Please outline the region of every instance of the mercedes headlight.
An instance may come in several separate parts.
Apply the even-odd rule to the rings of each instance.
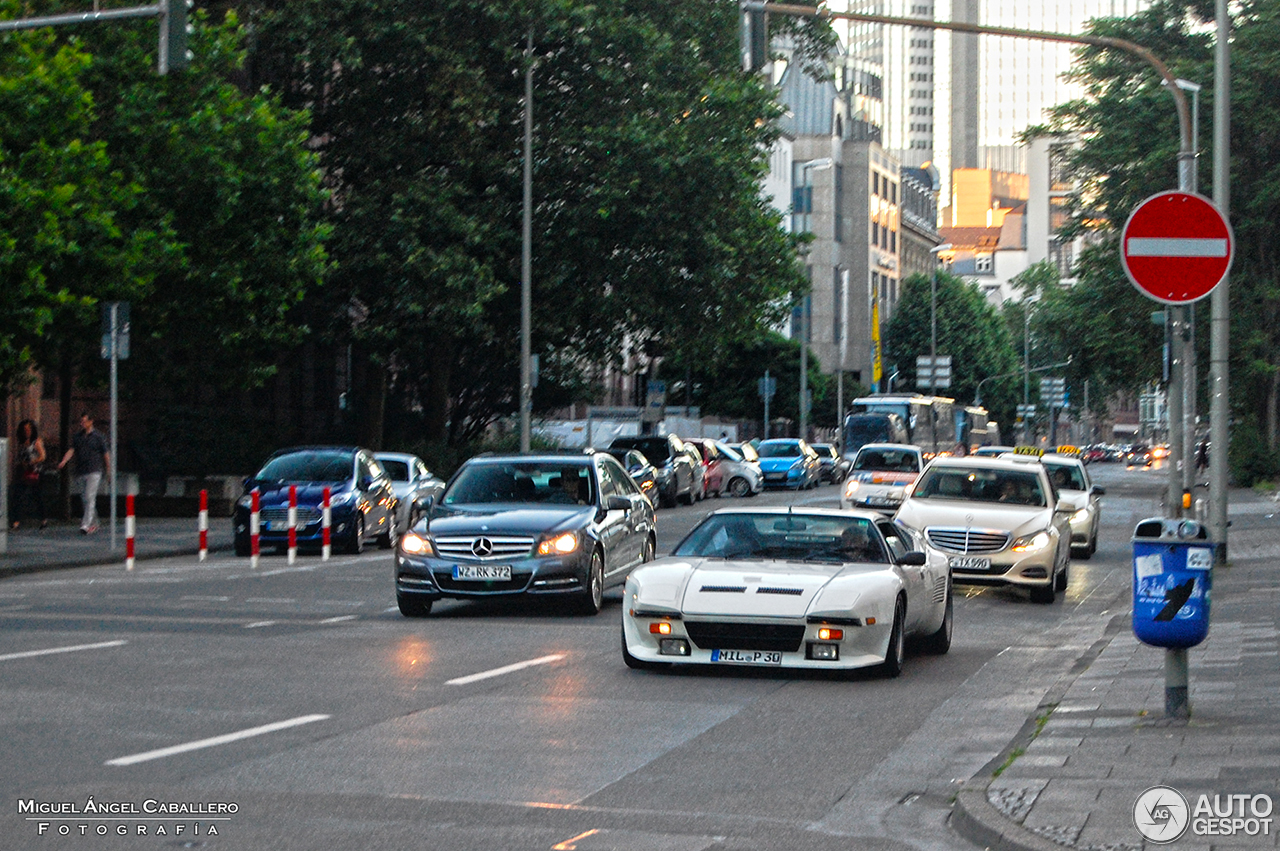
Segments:
[[[1050,541],[1050,537],[1047,531],[1042,531],[1034,534],[1020,537],[1014,541],[1011,549],[1016,552],[1023,552],[1041,549],[1049,545]]]
[[[410,555],[428,555],[433,553],[434,548],[429,537],[420,535],[413,532],[409,532],[400,537],[400,546],[403,552]]]
[[[1083,508],[1074,512],[1071,516],[1070,521],[1074,523],[1077,522],[1084,522],[1088,517],[1088,510]]]
[[[562,534],[547,538],[540,542],[537,549],[537,555],[542,556],[565,555],[571,554],[578,548],[579,540],[577,532],[567,532]]]

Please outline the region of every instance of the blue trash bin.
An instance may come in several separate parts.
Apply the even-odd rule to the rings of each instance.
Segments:
[[[1215,544],[1208,541],[1204,527],[1192,520],[1153,518],[1137,523],[1133,538],[1133,631],[1139,640],[1149,645],[1168,648],[1187,648],[1201,643],[1208,634]]]

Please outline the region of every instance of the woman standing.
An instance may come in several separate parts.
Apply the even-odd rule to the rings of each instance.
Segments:
[[[46,459],[46,451],[34,420],[26,419],[19,423],[14,454],[14,468],[11,503],[14,519],[11,526],[15,530],[19,528],[24,495],[32,501],[35,507],[35,516],[40,522],[40,528],[46,528],[48,524],[45,513],[40,480],[43,464]]]

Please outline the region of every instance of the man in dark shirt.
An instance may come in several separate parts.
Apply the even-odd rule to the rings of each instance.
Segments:
[[[83,515],[80,530],[82,534],[91,534],[97,531],[96,498],[103,475],[110,467],[110,455],[108,443],[101,433],[94,430],[94,422],[90,414],[84,412],[80,419],[81,430],[72,436],[72,444],[58,465],[60,470],[74,458],[73,472],[80,482],[83,496]]]

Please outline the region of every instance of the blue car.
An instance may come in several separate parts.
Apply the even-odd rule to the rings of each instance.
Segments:
[[[764,487],[786,487],[798,490],[815,487],[821,482],[821,464],[817,454],[803,439],[786,438],[765,440],[756,448],[760,458],[759,463],[764,476]]]
[[[395,547],[397,502],[392,481],[370,451],[357,447],[329,446],[306,446],[280,450],[273,454],[256,474],[245,482],[244,492],[236,503],[233,514],[234,548],[238,556],[250,556],[250,518],[253,490],[259,493],[259,540],[261,548],[288,546],[288,515],[290,486],[296,487],[297,503],[296,540],[299,548],[319,548],[322,544],[322,510],[324,488],[330,489],[331,543],[336,550],[352,553],[362,553],[366,540],[375,538],[380,548]]]

